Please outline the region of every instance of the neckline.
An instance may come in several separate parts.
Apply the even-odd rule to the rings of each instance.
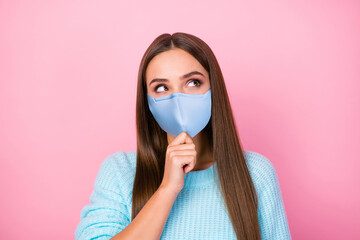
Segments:
[[[214,165],[216,170],[216,162],[214,162],[211,166],[203,170],[191,171],[185,174],[184,180],[184,184],[183,188],[194,188],[202,186],[206,186],[215,183],[214,178]]]

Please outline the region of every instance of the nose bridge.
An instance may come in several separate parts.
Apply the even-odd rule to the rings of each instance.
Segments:
[[[170,76],[170,83],[169,81],[170,92],[169,92],[170,94],[177,93],[186,93],[185,90],[185,80],[178,77],[179,74],[177,74],[175,73],[174,75]]]
[[[184,89],[177,85],[178,86],[176,86],[173,88],[174,92],[173,90],[172,94],[175,93],[185,93],[184,90]]]

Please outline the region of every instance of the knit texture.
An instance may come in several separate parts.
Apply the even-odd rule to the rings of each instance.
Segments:
[[[185,173],[183,189],[179,192],[168,217],[160,239],[177,240],[199,239],[214,240],[237,239],[234,231],[223,199],[217,187],[218,179],[216,162],[207,169]],[[136,151],[124,152],[120,151],[107,156],[101,165],[94,184],[94,189],[90,197],[90,203],[83,207],[80,214],[80,220],[75,231],[75,240],[87,240],[94,239],[101,240],[110,239],[131,223],[132,191],[136,167]],[[286,214],[276,171],[272,163],[264,156],[256,152],[244,151],[246,163],[258,195],[258,219],[262,240],[272,239],[276,240],[291,239]]]

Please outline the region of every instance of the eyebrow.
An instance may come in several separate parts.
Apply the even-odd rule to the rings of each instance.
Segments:
[[[195,75],[199,75],[203,76],[205,75],[200,72],[196,71],[191,71],[193,72],[190,72],[186,74],[179,78],[183,79],[182,80],[192,76]],[[168,80],[169,79],[161,78],[155,78],[149,83],[149,87],[152,83],[157,82],[167,82]]]

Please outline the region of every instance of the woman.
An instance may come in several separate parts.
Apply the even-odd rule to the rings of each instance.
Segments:
[[[271,162],[261,154],[242,150],[222,73],[215,56],[208,45],[196,36],[180,32],[172,34],[163,34],[157,37],[147,49],[141,61],[138,76],[136,112],[137,140],[137,152],[119,152],[109,155],[102,164],[95,182],[94,190],[90,197],[90,203],[82,209],[80,221],[75,232],[76,239],[232,239],[291,239],[276,172]]]

